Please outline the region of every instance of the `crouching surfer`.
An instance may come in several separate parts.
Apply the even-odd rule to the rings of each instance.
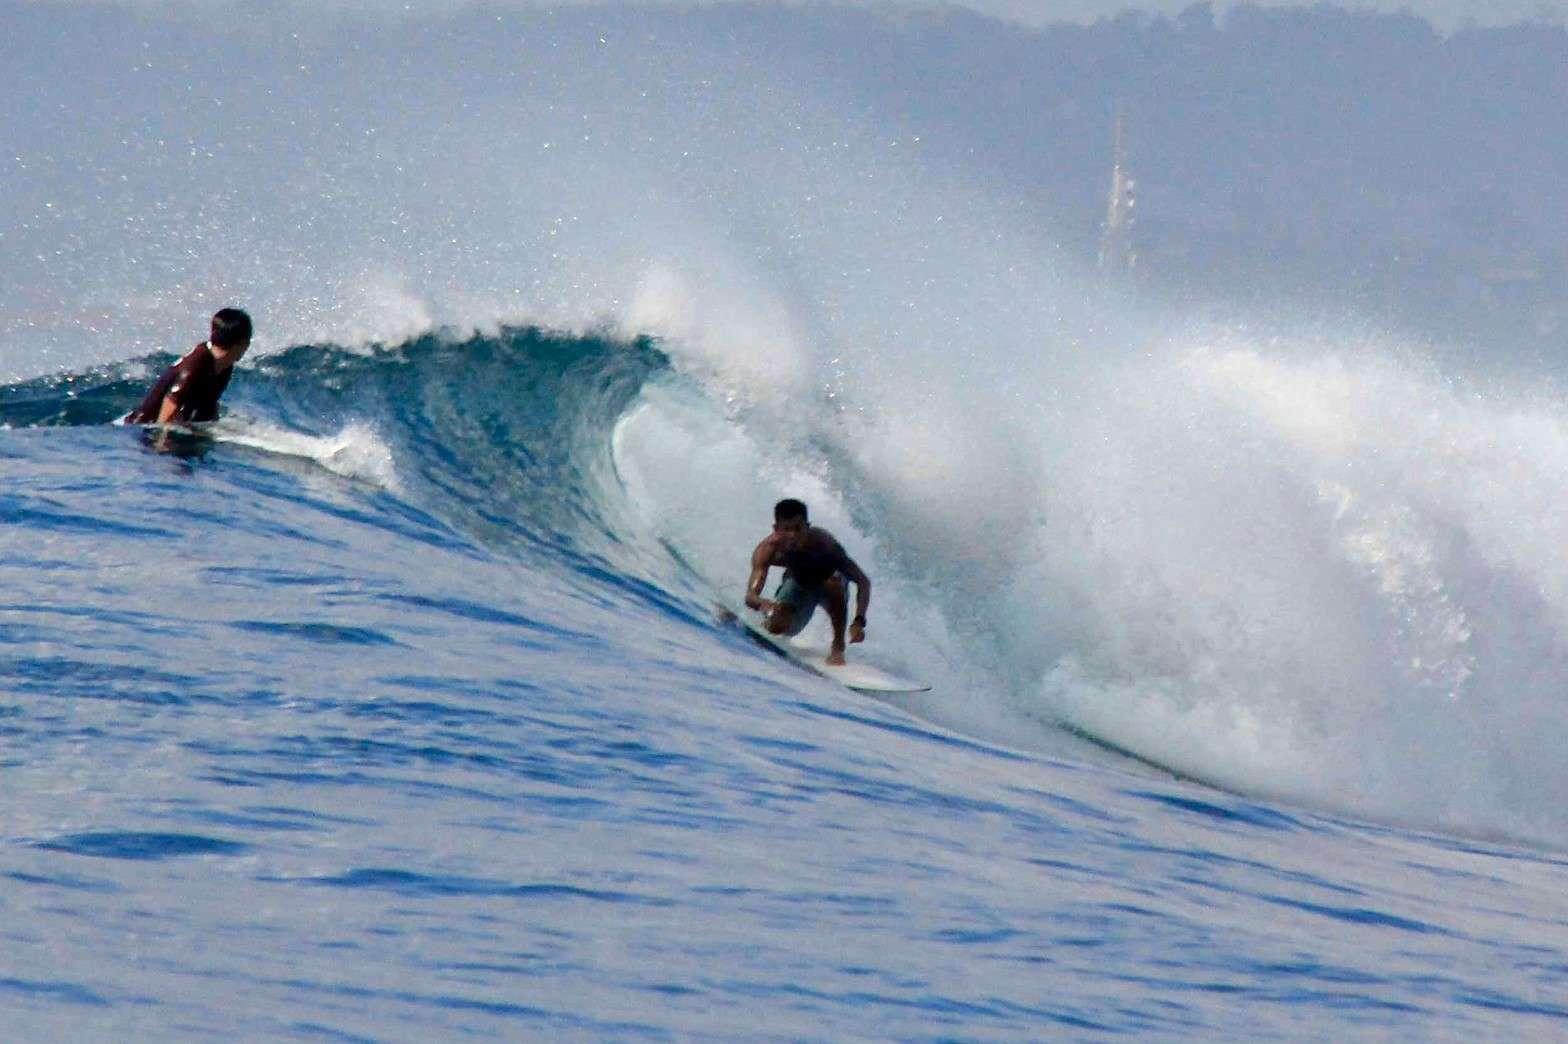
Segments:
[[[195,346],[188,354],[168,368],[147,394],[139,406],[125,416],[126,424],[190,424],[216,420],[218,415],[218,402],[229,383],[234,365],[246,352],[252,339],[252,324],[248,313],[236,308],[223,308],[212,316],[208,340]]]
[[[846,581],[856,584],[856,613],[848,623],[848,638],[851,643],[863,642],[871,591],[870,579],[828,531],[809,525],[806,505],[797,499],[783,499],[775,505],[773,531],[758,544],[752,556],[750,578],[745,598],[746,607],[763,612],[765,629],[772,635],[795,636],[807,625],[819,603],[826,608],[832,625],[833,637],[827,663],[834,666],[844,665],[847,605]],[[761,596],[770,568],[781,567],[785,572],[772,600]]]

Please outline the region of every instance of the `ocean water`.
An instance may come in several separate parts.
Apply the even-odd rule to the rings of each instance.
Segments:
[[[0,242],[0,896],[0,1036],[7,1040],[1550,1039],[1568,1036],[1564,681],[1568,681],[1568,412],[1553,393],[1335,318],[1258,325],[1191,320],[1099,290],[1005,194],[988,194],[944,148],[870,107],[800,86],[790,59],[746,50],[748,18],[812,27],[770,7],[673,14],[615,7],[551,14],[265,15],[240,29],[205,10],[10,5],[9,202],[22,217]],[[932,682],[931,692],[876,700],[790,666],[724,619],[776,498],[800,495],[876,580],[865,658]],[[250,306],[259,332],[211,432],[160,437],[115,423],[220,303]],[[98,59],[77,78],[42,75],[65,44],[88,42]],[[200,56],[226,46],[233,75],[209,85]]]

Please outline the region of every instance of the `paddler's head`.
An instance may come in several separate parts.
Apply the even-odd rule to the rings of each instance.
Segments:
[[[212,316],[208,342],[210,347],[218,349],[224,363],[230,365],[244,355],[252,340],[252,323],[248,314],[242,310],[230,307],[221,309]]]

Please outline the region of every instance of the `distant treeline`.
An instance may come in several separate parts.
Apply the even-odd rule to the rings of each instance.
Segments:
[[[1417,311],[1460,323],[1492,321],[1459,314],[1522,296],[1534,305],[1568,294],[1568,30],[1544,21],[1442,34],[1420,17],[1337,8],[1237,6],[1218,17],[1211,3],[1196,3],[1173,18],[1131,12],[1086,26],[1066,24],[1031,30],[958,10],[892,17],[844,8],[709,8],[690,17],[724,24],[734,40],[777,63],[800,62],[799,75],[877,109],[880,118],[931,131],[1008,189],[1038,200],[1039,216],[1085,248],[1093,245],[1108,185],[1114,112],[1124,113],[1128,165],[1138,182],[1138,238],[1147,278],[1167,286],[1277,294],[1287,287],[1355,299],[1393,313]]]

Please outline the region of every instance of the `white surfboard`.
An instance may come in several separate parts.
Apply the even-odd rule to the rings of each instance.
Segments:
[[[903,694],[930,691],[930,685],[899,676],[856,658],[863,646],[851,645],[846,654],[848,662],[841,666],[830,666],[826,662],[829,651],[828,644],[817,644],[796,638],[786,638],[769,634],[762,625],[760,615],[748,610],[735,616],[750,634],[796,664],[855,691],[880,694]]]

